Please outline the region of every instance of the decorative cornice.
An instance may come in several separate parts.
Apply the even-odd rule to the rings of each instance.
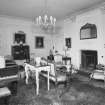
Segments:
[[[100,8],[101,11],[104,15],[105,13],[105,3],[103,3],[103,4]]]
[[[76,15],[72,16],[64,20],[64,22],[71,21],[71,22],[75,22],[76,20],[76,16],[74,16]]]
[[[94,6],[87,8],[79,10],[76,12],[69,15],[68,18],[67,17],[64,21],[72,20],[72,17],[76,17],[78,15],[82,14],[86,12],[88,12],[92,10],[94,10],[98,8],[100,8],[105,14],[105,2],[100,2],[102,3],[99,3]]]

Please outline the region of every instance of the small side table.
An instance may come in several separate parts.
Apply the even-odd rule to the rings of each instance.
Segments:
[[[63,61],[66,66],[68,61],[71,65],[71,57],[63,57],[62,60]]]

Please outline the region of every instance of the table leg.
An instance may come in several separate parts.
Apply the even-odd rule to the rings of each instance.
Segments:
[[[47,80],[48,84],[47,82],[48,86],[48,92],[49,90],[49,86],[50,88],[49,83],[49,69],[48,71],[48,82]]]
[[[39,74],[36,70],[36,93],[38,96],[39,92]]]

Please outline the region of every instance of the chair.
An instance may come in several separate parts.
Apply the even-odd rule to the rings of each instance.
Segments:
[[[54,62],[57,70],[58,70],[63,67],[64,67],[62,59],[64,57],[60,54],[56,54],[55,56],[54,54]]]
[[[0,104],[3,105],[9,105],[8,102],[9,104],[9,99],[11,95],[11,92],[9,88],[7,87],[1,87],[0,90]]]
[[[34,70],[33,66],[30,65],[40,66],[42,64],[40,63],[45,64],[47,62],[44,62],[44,59],[43,61],[41,57],[37,57],[35,58],[34,59],[34,63],[30,64],[32,65],[26,64],[25,64],[24,68],[25,66],[25,72],[26,80],[26,84],[30,83],[29,82],[30,76],[31,78],[35,76],[35,71],[33,74],[31,70]]]
[[[31,70],[34,70],[34,67],[28,64],[25,64],[24,68],[25,66],[25,73],[26,79],[25,80],[26,84],[29,84],[29,82],[30,76],[31,78],[35,76],[34,72],[33,74]]]
[[[71,67],[72,66],[68,65],[69,72],[67,72],[67,65],[65,68],[57,70],[59,69],[56,68],[56,64],[54,63],[48,63],[49,66],[50,64],[51,69],[49,77],[50,81],[52,81],[55,85],[56,91],[59,89],[57,89],[59,84],[62,83],[63,83],[66,88],[67,84],[67,83],[69,79],[68,80],[68,76],[70,77],[71,72],[70,74],[71,71]],[[47,78],[47,73],[45,72],[41,72],[41,74],[42,76]],[[68,74],[69,74],[70,75],[68,75]],[[70,83],[70,82],[69,81],[69,83]],[[61,95],[60,94],[60,96],[61,96]]]
[[[62,55],[61,54],[57,54],[55,55],[54,56],[54,60],[56,64],[62,64]]]
[[[34,61],[35,59],[35,66],[40,66],[41,62],[41,57],[35,57]]]
[[[103,80],[104,80],[105,83],[105,65],[99,64],[97,66],[96,64],[96,68],[90,75],[90,79]]]

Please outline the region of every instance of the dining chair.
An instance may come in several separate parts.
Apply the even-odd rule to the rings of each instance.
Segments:
[[[62,63],[62,55],[61,54],[57,54],[55,55],[54,56],[54,61],[57,63]]]
[[[34,70],[34,67],[28,64],[25,64],[24,69],[25,67],[25,75],[26,79],[25,80],[26,84],[29,84],[29,79],[33,77],[34,79],[35,75],[35,74],[36,73],[31,71]]]
[[[40,66],[41,64],[41,57],[36,57],[34,58],[35,62],[35,66]]]
[[[61,54],[57,54],[55,55],[54,56],[54,63],[56,64],[54,64],[57,70],[58,70],[63,67],[64,67],[63,61],[62,60],[63,56]]]
[[[41,66],[41,63],[42,63],[42,66],[43,64],[46,64],[46,61],[44,60],[41,57],[35,57],[34,60],[32,63],[30,63],[31,65],[27,64],[24,65],[24,68],[25,68],[25,76],[26,76],[26,80],[25,80],[26,81],[26,84],[29,84],[29,80],[30,78],[35,76],[35,73],[32,73],[32,69],[35,69],[33,68],[33,64],[34,66]],[[32,66],[31,66],[32,65]]]

